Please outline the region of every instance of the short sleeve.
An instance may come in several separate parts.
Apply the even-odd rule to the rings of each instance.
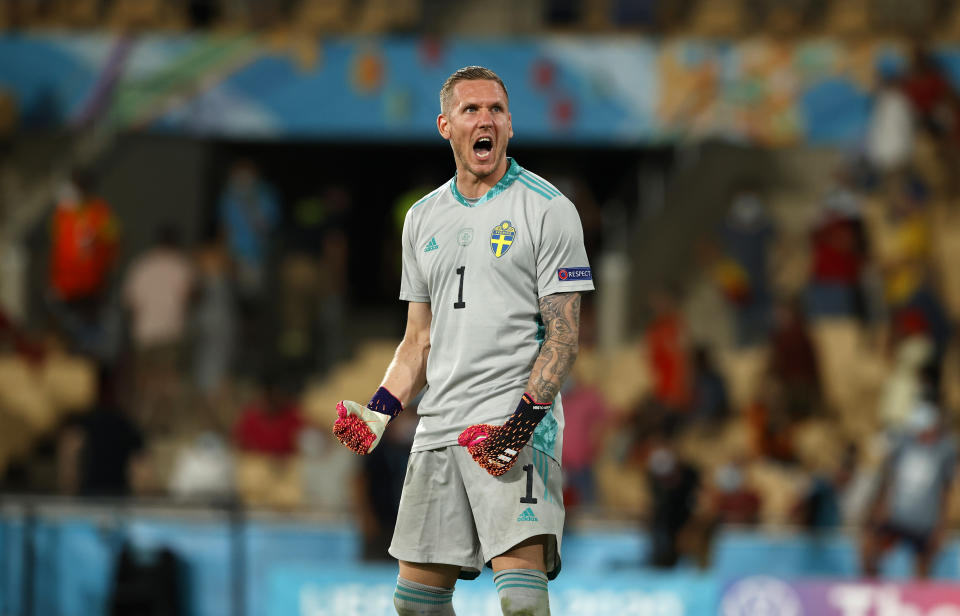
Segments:
[[[400,300],[422,302],[429,302],[429,290],[417,260],[417,252],[415,248],[416,239],[411,214],[412,208],[405,217],[402,233],[402,266]]]
[[[565,198],[549,202],[544,211],[540,241],[536,258],[537,264],[538,294],[540,298],[551,294],[578,291],[589,291],[594,289],[591,269],[585,250],[581,223],[578,212],[572,203]]]

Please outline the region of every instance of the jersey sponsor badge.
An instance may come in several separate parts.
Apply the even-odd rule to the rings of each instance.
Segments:
[[[470,245],[473,239],[474,233],[473,228],[462,228],[458,233],[458,244],[463,247]]]
[[[558,269],[558,279],[561,281],[569,281],[592,280],[592,273],[590,267],[569,267]]]
[[[514,242],[516,235],[516,230],[509,220],[503,221],[492,230],[490,242],[492,251],[495,257],[499,258],[507,252]]]

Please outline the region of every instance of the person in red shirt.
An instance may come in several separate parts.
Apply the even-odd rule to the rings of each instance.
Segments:
[[[50,283],[52,291],[58,300],[66,302],[75,302],[99,296],[106,286],[107,278],[116,258],[118,225],[110,207],[105,200],[92,192],[92,179],[89,173],[77,172],[70,183],[64,189],[53,216],[51,233]]]
[[[653,395],[658,403],[673,412],[684,414],[689,410],[690,398],[690,370],[688,360],[686,327],[673,293],[665,289],[660,289],[651,294],[650,301],[653,317],[645,331],[645,339],[653,383]]]
[[[118,224],[109,205],[92,191],[93,178],[89,172],[77,171],[63,188],[51,221],[49,267],[49,291],[52,309],[61,327],[78,350],[96,353],[98,347],[99,315],[102,301],[117,254]]]
[[[298,451],[298,440],[304,424],[300,408],[287,389],[277,379],[265,378],[263,384],[263,392],[261,397],[249,404],[243,411],[234,428],[234,436],[236,444],[242,451],[279,456],[290,456]]]

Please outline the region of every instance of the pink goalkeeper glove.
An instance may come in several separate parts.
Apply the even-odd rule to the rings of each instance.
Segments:
[[[363,455],[368,453],[376,447],[387,424],[403,411],[402,403],[385,388],[381,386],[365,407],[349,400],[340,401],[337,405],[338,418],[333,425],[333,433],[344,446],[358,454]]]
[[[534,402],[531,395],[524,393],[516,410],[503,426],[496,426],[485,424],[473,425],[462,432],[458,438],[458,443],[466,448],[476,462],[489,473],[494,476],[499,476],[509,471],[515,462],[520,451],[530,438],[534,430],[552,405]]]

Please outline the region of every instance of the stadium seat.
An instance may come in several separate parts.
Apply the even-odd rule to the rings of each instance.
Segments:
[[[411,30],[417,25],[421,15],[420,0],[365,0],[359,8],[354,28],[360,34],[370,34]]]
[[[35,435],[54,428],[57,418],[56,408],[49,399],[43,386],[42,374],[35,366],[16,356],[0,357],[0,411],[15,416],[30,426],[30,434],[24,436],[24,440],[30,443]]]
[[[41,377],[43,389],[46,393],[49,401],[58,414],[83,410],[90,407],[95,401],[96,393],[96,367],[90,360],[62,355],[54,355],[47,358],[43,366]]]
[[[302,396],[302,405],[306,420],[320,426],[331,426],[336,419],[336,403],[342,399],[366,402],[376,388],[383,376],[383,371],[393,358],[397,342],[390,340],[368,342],[359,348],[352,359],[336,366],[323,381],[309,385]]]
[[[726,349],[717,354],[719,368],[726,380],[731,409],[736,413],[744,409],[757,398],[768,364],[769,349],[764,346],[754,348],[740,349]]]
[[[263,455],[238,452],[236,481],[241,498],[246,505],[256,507],[272,507],[290,509],[300,506],[303,501],[300,461],[297,457],[285,458],[276,458]]]
[[[112,27],[118,29],[165,29],[177,26],[182,26],[184,22],[184,15],[178,11],[176,5],[159,0],[114,0],[110,7],[106,22]]]
[[[316,34],[342,31],[347,28],[351,2],[347,0],[305,0],[295,9],[294,24],[299,29],[311,33]]]
[[[709,38],[734,38],[743,34],[747,27],[744,0],[701,0],[693,11],[689,27],[691,35]]]
[[[931,206],[933,222],[931,226],[933,231],[933,266],[938,279],[938,287],[942,294],[945,309],[954,321],[960,320],[960,268],[956,267],[960,260],[960,203],[943,200]]]
[[[855,37],[870,34],[870,0],[841,0],[829,3],[825,17],[824,28],[828,35],[840,37]]]

